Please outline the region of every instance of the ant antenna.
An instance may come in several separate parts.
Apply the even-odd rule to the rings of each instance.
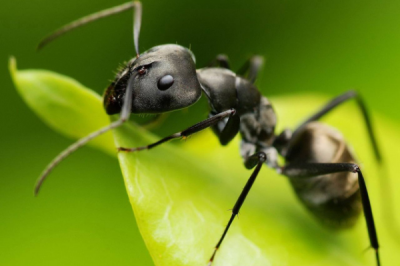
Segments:
[[[137,56],[138,58],[140,54],[139,51],[139,37],[141,25],[142,11],[142,4],[138,1],[133,1],[111,8],[101,11],[95,13],[84,17],[68,24],[62,27],[49,35],[42,40],[39,44],[37,48],[39,50],[45,46],[59,37],[70,31],[90,23],[97,20],[117,14],[123,12],[132,8],[134,9],[134,43]]]
[[[55,167],[62,161],[79,148],[81,147],[91,140],[110,130],[118,127],[128,120],[130,116],[131,110],[133,91],[133,83],[136,75],[132,75],[129,80],[123,102],[123,104],[120,115],[120,118],[109,125],[100,129],[97,131],[93,132],[87,136],[80,139],[71,145],[63,151],[49,163],[37,181],[35,187],[34,191],[34,195],[37,196],[41,187],[43,183],[46,178]],[[120,81],[118,80],[116,84]]]

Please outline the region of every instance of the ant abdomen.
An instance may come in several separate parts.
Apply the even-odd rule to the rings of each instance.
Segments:
[[[327,226],[337,228],[342,228],[351,227],[357,220],[362,208],[358,180],[356,174],[349,172],[340,172],[317,176],[311,178],[289,178],[290,181],[298,197],[313,214]],[[328,126],[318,122],[313,122],[306,125],[292,140],[289,144],[288,152],[286,156],[286,160],[288,164],[309,163],[357,163],[341,134],[334,129]]]

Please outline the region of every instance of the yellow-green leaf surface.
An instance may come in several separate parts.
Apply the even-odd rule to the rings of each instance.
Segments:
[[[17,70],[17,67],[15,58],[10,58],[9,65],[9,69],[14,83],[19,93],[26,103],[48,126],[68,137],[75,139],[83,137],[109,123],[109,118],[105,113],[102,108],[101,96],[92,91],[73,79],[50,71],[40,70]],[[112,134],[108,133],[90,142],[89,145],[99,148],[111,154],[115,154],[115,148],[112,144]]]
[[[230,216],[228,209],[232,208],[239,194],[251,172],[244,169],[239,153],[238,138],[226,147],[220,147],[212,132],[207,130],[185,141],[165,144],[152,150],[129,154],[122,153],[118,156],[129,197],[140,231],[156,266],[205,265]],[[321,226],[305,209],[296,198],[286,178],[277,174],[264,166],[243,207],[239,219],[235,220],[227,237],[216,257],[214,266],[273,265],[317,265],[321,266],[340,265],[375,265],[374,251],[362,253],[369,245],[365,222],[361,218],[355,227],[346,231],[332,231]],[[324,120],[343,131],[348,142],[352,144],[366,177],[380,241],[382,266],[396,265],[400,259],[396,237],[397,231],[393,231],[392,225],[398,226],[399,212],[394,209],[390,218],[382,215],[383,209],[387,205],[388,195],[392,194],[394,203],[400,203],[400,194],[395,194],[400,183],[396,170],[400,156],[398,135],[400,131],[400,125],[379,116],[373,117],[388,170],[388,174],[380,170],[374,160],[360,113],[354,104],[346,104]],[[52,126],[70,136],[80,136],[85,133],[72,121],[79,120],[93,123],[93,112],[102,113],[100,98],[86,91],[81,85],[66,78],[49,72],[37,71],[16,72],[12,67],[15,81],[20,92],[28,103],[44,120],[58,121],[58,115],[69,116],[64,123],[71,121],[68,131],[62,131],[65,127]],[[307,115],[327,101],[327,97],[311,95],[298,95],[271,98],[279,118],[279,128],[293,127]],[[114,131],[115,145],[128,147],[142,145],[157,140],[150,133],[130,123]],[[67,90],[72,90],[85,104],[89,98],[92,104],[80,106],[79,112],[73,110],[76,96],[64,97],[70,95]],[[98,143],[103,150],[110,151],[110,141]],[[52,111],[59,101],[66,109],[62,112]],[[99,115],[99,127],[104,126],[103,115]],[[391,184],[384,187],[384,193],[380,192],[381,184]],[[35,95],[34,90],[40,90],[40,99]],[[50,101],[54,103],[40,106]],[[38,87],[45,86],[46,91]]]

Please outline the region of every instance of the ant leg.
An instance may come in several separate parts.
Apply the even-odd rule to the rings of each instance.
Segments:
[[[248,59],[244,64],[237,72],[238,75],[244,77],[252,83],[254,83],[257,77],[260,70],[264,63],[264,58],[261,56],[255,55]],[[246,75],[247,72],[247,77]]]
[[[228,56],[224,54],[218,54],[215,59],[209,63],[208,67],[214,67],[218,66],[227,69],[231,70],[230,66]]]
[[[355,99],[361,111],[365,121],[370,139],[376,157],[379,163],[382,159],[381,154],[379,150],[375,135],[373,131],[372,123],[366,107],[362,99],[359,94],[355,91],[349,91],[337,97],[332,100],[313,115],[307,119],[293,132],[293,136],[299,132],[310,122],[318,120],[333,109],[346,101],[351,99]]]
[[[142,8],[140,1],[133,1],[115,7],[100,11],[77,20],[70,23],[62,27],[43,39],[39,44],[37,49],[39,50],[54,40],[68,32],[92,22],[112,15],[118,14],[125,11],[130,9],[134,9],[134,43],[137,55],[139,57],[139,35],[141,26]]]
[[[263,57],[259,56],[252,56],[251,58],[247,60],[244,64],[237,72],[237,74],[244,77],[253,83],[254,83],[261,68],[264,62],[264,61]],[[229,61],[229,60],[227,56],[223,54],[219,54],[208,66],[209,67],[213,67],[217,66],[231,70],[230,66]],[[244,74],[248,74],[247,76]]]
[[[215,249],[209,261],[208,266],[211,266],[216,254],[224,239],[234,219],[238,214],[255,180],[263,164],[267,160],[266,154],[262,152],[258,152],[249,157],[245,164],[247,169],[251,169],[255,167],[253,172],[247,182],[244,188],[236,202],[232,210],[232,214],[230,219],[220,239],[215,247]]]
[[[234,116],[236,112],[235,109],[230,109],[228,110],[220,113],[203,121],[196,124],[184,130],[166,137],[154,143],[144,146],[132,148],[128,148],[120,147],[119,146],[118,151],[132,152],[136,151],[147,150],[153,148],[166,142],[173,139],[180,138],[184,138],[189,136],[195,133],[207,128],[216,124],[222,120],[228,117]]]
[[[93,132],[87,136],[78,140],[63,151],[50,162],[40,176],[35,185],[34,194],[37,195],[42,185],[46,178],[55,167],[68,156],[91,140],[112,129],[119,127],[129,119],[131,110],[133,89],[133,83],[136,75],[132,75],[129,80],[127,85],[127,89],[124,98],[124,100],[120,115],[120,118],[109,125],[102,128],[97,131]]]
[[[240,125],[240,119],[239,115],[232,115],[227,121],[223,120],[219,122],[213,126],[212,127],[213,132],[218,136],[221,145],[225,146],[226,145],[236,136],[239,131]],[[210,117],[215,116],[212,114],[210,114]]]
[[[294,163],[286,166],[282,167],[281,172],[284,175],[290,178],[299,178],[297,179],[312,178],[318,176],[335,173],[342,172],[352,172],[358,174],[358,181],[361,195],[361,199],[368,231],[371,247],[375,250],[376,256],[377,265],[380,266],[380,260],[378,251],[379,247],[377,235],[370,202],[364,178],[360,169],[358,165],[351,163]]]

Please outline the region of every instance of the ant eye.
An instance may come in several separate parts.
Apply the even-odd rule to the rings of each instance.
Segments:
[[[144,67],[143,67],[138,70],[138,74],[141,76],[145,75],[147,72],[146,68]]]
[[[157,83],[159,89],[162,90],[166,90],[172,86],[174,82],[174,78],[171,75],[167,75],[163,77],[158,81],[158,85]]]

